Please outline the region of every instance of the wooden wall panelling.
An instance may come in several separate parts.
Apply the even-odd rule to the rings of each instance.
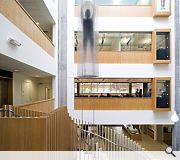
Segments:
[[[153,98],[83,98],[77,98],[77,96],[74,100],[74,106],[75,110],[153,110]]]
[[[74,142],[73,138],[74,138],[73,134],[74,124],[69,115],[67,111],[67,107],[62,107],[57,109],[50,113],[45,115],[45,114],[40,112],[28,110],[23,108],[14,107],[14,110],[19,113],[18,114],[22,116],[21,118],[15,117],[17,118],[0,118],[0,125],[4,127],[1,128],[0,137],[0,150],[37,150],[64,151],[68,151],[72,149],[73,142]]]
[[[102,64],[104,63],[115,64],[122,63],[133,64],[152,64],[153,62],[153,53],[151,52],[146,51],[142,51],[138,52],[139,51],[133,52],[117,52],[109,51],[105,51],[103,52],[99,52],[97,58],[98,56],[98,63]],[[75,63],[78,63],[78,54],[79,53],[75,52],[75,56],[74,57]]]
[[[25,150],[30,151],[47,150],[46,135],[47,137],[45,130],[46,132],[46,118],[0,118],[0,124],[1,128],[0,137],[0,150],[9,151],[20,151]]]
[[[151,17],[153,16],[152,12],[153,10],[151,9],[153,9],[151,5],[125,5],[109,6],[105,6],[101,5],[103,6],[98,6],[98,11],[97,16],[102,17]],[[80,16],[80,10],[78,6],[75,6],[75,16]],[[129,12],[126,11],[128,10]]]

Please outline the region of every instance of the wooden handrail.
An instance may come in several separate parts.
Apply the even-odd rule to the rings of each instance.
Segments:
[[[54,99],[50,99],[46,100],[38,101],[26,104],[19,105],[15,106],[16,108],[32,111],[37,112],[41,112],[45,114],[47,114],[51,113],[54,109]]]
[[[34,102],[30,103],[23,104],[19,105],[16,106],[21,107],[22,107],[22,108],[26,106],[31,105],[37,104],[50,101],[54,100],[54,98],[53,98],[51,99],[50,99],[39,101]]]

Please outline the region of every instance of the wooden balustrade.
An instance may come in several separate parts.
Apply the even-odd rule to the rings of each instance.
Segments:
[[[0,118],[0,124],[1,128],[0,133],[0,150],[3,151],[34,151],[38,150],[39,151],[43,150],[47,150],[47,136],[46,132],[47,128],[46,122],[46,118]]]
[[[74,123],[71,119],[68,114],[67,109],[66,107],[61,107],[57,109],[49,114],[47,121],[48,127],[48,150],[53,151],[57,150],[57,151],[61,150],[68,151],[73,150],[73,128]]]
[[[115,130],[108,127],[106,127],[102,125],[90,125],[85,122],[81,123],[80,121],[77,125],[76,123],[75,131],[76,130],[74,135],[78,137],[73,138],[77,140],[75,144],[76,144],[75,148],[77,149],[75,150],[102,151],[143,151],[144,149],[137,143],[128,137],[123,134],[120,134],[115,131]],[[89,128],[84,129],[85,125],[86,127],[88,124],[88,127],[91,127],[91,131],[88,130]]]
[[[101,5],[96,8],[98,9],[97,16],[100,17],[153,17],[153,9],[152,5]],[[77,6],[75,6],[75,15],[76,17],[80,17],[80,8],[77,4]],[[127,11],[128,9],[128,13]]]
[[[35,111],[28,110],[24,108],[21,108],[15,107],[15,112],[19,111],[17,112],[23,117],[8,117],[0,118],[0,124],[1,128],[0,135],[0,150],[6,150],[4,151],[15,150],[30,150],[32,151],[37,150],[41,151],[42,149],[43,151],[50,150],[56,151],[65,150],[72,150],[72,146],[73,141],[72,139],[73,124],[74,124],[67,112],[67,108],[63,107],[59,108],[48,114],[43,113]]]
[[[25,108],[15,107],[14,105],[13,109],[16,116],[23,117],[36,117],[45,116],[46,114],[46,113],[38,111],[30,110]]]
[[[98,52],[97,57],[97,62],[101,64],[105,63],[106,64],[116,64],[120,63],[129,64],[152,64],[153,62],[153,53],[151,52],[145,51],[125,52],[106,51],[102,52]],[[78,54],[79,53],[75,52],[75,63],[78,63]]]
[[[100,125],[95,125],[85,122],[81,122],[78,120],[72,120],[69,116],[67,109],[67,107],[61,107],[45,115],[34,115],[39,113],[36,111],[29,113],[27,109],[19,107],[19,114],[24,115],[29,117],[8,117],[0,118],[0,124],[1,128],[0,135],[0,150],[8,151],[17,150],[21,151],[22,150],[35,151],[33,150],[46,151],[61,151],[82,150],[93,151],[97,150],[110,151],[123,151],[121,150],[130,151],[142,151],[143,149],[139,144],[122,134],[118,134],[114,129]],[[91,131],[87,131],[83,126],[91,126]],[[16,106],[14,110],[18,109]]]
[[[36,23],[23,7],[17,0],[0,0],[0,13],[3,15],[10,21],[15,25],[29,37],[35,42],[50,55],[53,57],[54,55],[54,46],[50,39],[48,37]]]
[[[132,98],[128,97],[128,98],[123,97],[115,98],[111,98],[107,97],[103,98],[102,97],[98,98],[90,97],[75,97],[74,102],[74,106],[75,110],[153,110],[153,99],[149,97],[150,98],[143,98],[145,97],[139,98],[134,97]]]

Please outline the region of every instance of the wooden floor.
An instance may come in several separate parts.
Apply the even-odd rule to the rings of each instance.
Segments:
[[[164,143],[162,143],[158,141],[153,140],[149,135],[143,134],[142,135],[142,141],[135,141],[138,143],[144,148],[145,148],[146,151],[165,151],[165,150],[167,147],[168,146]]]
[[[167,147],[168,146],[164,143],[162,143],[158,141],[153,140],[149,135],[143,134],[142,135],[142,140],[136,141],[138,143],[146,150],[144,151],[164,151]],[[121,128],[123,127],[118,127],[118,131],[119,133],[123,133],[127,136],[129,136],[125,130],[123,129]]]

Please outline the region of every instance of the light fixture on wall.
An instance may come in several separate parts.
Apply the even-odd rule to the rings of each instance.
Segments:
[[[13,38],[9,38],[8,40],[11,45],[12,43],[12,45],[20,47],[22,44],[17,40]]]
[[[171,120],[175,123],[179,121],[179,114],[176,113],[176,110],[171,117]]]

